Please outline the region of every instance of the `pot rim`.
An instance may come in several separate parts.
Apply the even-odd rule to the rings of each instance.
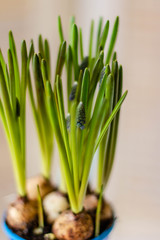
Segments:
[[[4,216],[2,220],[2,228],[6,235],[12,240],[27,240],[23,238],[18,235],[12,231],[13,230],[9,228],[6,222],[5,218],[6,214],[4,214]],[[112,224],[108,229],[107,229],[100,234],[100,235],[96,237],[91,239],[92,240],[102,240],[104,239],[109,235],[113,228],[115,224],[115,217]]]

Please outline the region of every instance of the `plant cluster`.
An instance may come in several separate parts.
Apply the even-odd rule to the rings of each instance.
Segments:
[[[91,23],[89,50],[88,56],[84,58],[83,50],[82,35],[81,28],[78,38],[78,29],[75,23],[72,23],[71,32],[71,39],[66,56],[67,81],[68,91],[68,113],[66,118],[64,106],[63,86],[61,78],[61,70],[59,72],[57,69],[62,69],[64,63],[66,44],[63,37],[61,22],[59,18],[59,29],[61,44],[57,64],[56,77],[53,88],[46,74],[47,70],[44,58],[41,62],[41,66],[48,108],[55,135],[59,149],[61,165],[61,170],[64,174],[71,206],[72,210],[76,213],[81,211],[83,207],[83,202],[88,184],[88,179],[94,154],[100,145],[98,185],[97,193],[100,193],[101,186],[107,182],[113,163],[115,148],[118,125],[119,115],[115,116],[119,110],[121,105],[127,94],[127,90],[122,97],[122,65],[119,68],[115,53],[113,56],[111,67],[109,64],[112,54],[118,30],[118,16],[115,22],[110,41],[106,58],[104,61],[104,50],[109,28],[109,21],[106,22],[103,31],[101,30],[102,24],[102,19],[100,19],[97,37],[97,45],[95,55],[92,54],[92,50],[93,30],[94,22]],[[82,63],[79,64],[78,48],[80,44],[80,49]],[[71,70],[73,65],[73,79]],[[98,93],[95,91],[98,85]],[[37,54],[33,57],[38,59]],[[37,71],[41,68],[37,66]]]
[[[0,51],[0,72],[1,90],[0,113],[2,121],[10,147],[18,190],[18,194],[22,197],[26,197],[25,170],[25,151],[26,147],[25,138],[25,106],[26,88],[28,87],[32,108],[40,144],[42,156],[42,176],[50,182],[51,163],[53,148],[53,134],[55,137],[59,151],[61,175],[62,179],[59,188],[61,194],[57,193],[49,197],[50,205],[54,205],[60,195],[63,210],[64,206],[69,207],[63,194],[67,194],[71,208],[57,217],[53,226],[53,231],[58,239],[72,239],[68,232],[71,227],[75,239],[88,239],[93,233],[93,225],[91,216],[84,211],[84,201],[86,197],[89,180],[89,176],[93,158],[96,151],[98,151],[97,187],[94,191],[97,200],[96,207],[96,213],[94,217],[96,224],[94,233],[98,236],[100,229],[101,212],[103,207],[103,192],[107,184],[113,165],[117,138],[120,108],[127,94],[127,90],[122,96],[123,74],[122,66],[118,64],[116,51],[113,53],[118,31],[119,21],[119,17],[116,18],[106,52],[105,48],[107,44],[109,29],[109,22],[108,20],[102,28],[103,22],[100,17],[96,37],[96,44],[95,48],[93,43],[94,35],[94,21],[91,22],[88,53],[85,57],[84,53],[82,29],[77,27],[74,18],[71,19],[70,28],[69,44],[65,41],[60,17],[58,17],[58,27],[60,39],[60,44],[58,53],[54,79],[52,82],[49,44],[47,40],[43,40],[41,35],[39,36],[38,45],[39,54],[35,53],[33,41],[31,41],[30,49],[28,55],[27,52],[25,41],[22,42],[22,64],[21,78],[19,71],[16,49],[12,33],[9,33],[9,40],[10,48],[8,51],[8,68],[4,60],[2,53]],[[66,71],[67,99],[65,99],[64,86],[62,79],[62,73],[64,69]],[[42,206],[40,206],[39,211],[40,227],[44,229],[44,222]],[[38,202],[42,204],[41,197],[41,185],[38,188]],[[33,72],[34,86],[31,79],[31,70],[30,65],[32,65]],[[72,216],[73,221],[71,225],[67,220],[69,216]],[[44,204],[48,212],[50,212],[49,208]],[[59,228],[63,225],[63,233]],[[65,101],[68,107],[65,110]],[[34,94],[34,87],[35,90],[36,100]],[[80,228],[77,230],[77,223]],[[87,233],[87,228],[90,229]]]

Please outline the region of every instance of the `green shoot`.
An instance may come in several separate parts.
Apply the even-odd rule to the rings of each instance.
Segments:
[[[68,107],[68,112],[70,109],[70,103],[69,99],[71,91],[72,83],[72,50],[70,44],[68,47],[67,54],[67,58],[66,62],[67,68],[67,95],[68,99],[67,97]]]
[[[39,228],[42,228],[43,230],[44,226],[44,218],[43,207],[42,200],[40,192],[39,185],[37,185],[37,191],[38,199],[37,197],[38,201],[38,216]]]
[[[1,85],[0,106],[0,114],[3,126],[6,134],[7,140],[9,145],[12,158],[14,173],[16,181],[17,188],[18,194],[22,197],[26,195],[26,189],[25,185],[26,177],[25,169],[26,149],[26,130],[25,115],[26,97],[27,75],[27,66],[28,61],[26,45],[25,41],[22,41],[21,50],[21,66],[22,68],[20,77],[16,49],[16,48],[12,32],[10,30],[9,35],[9,42],[10,48],[8,51],[8,58],[9,72],[7,66],[4,61],[2,53],[0,55],[0,81]]]
[[[71,43],[72,51],[73,63],[74,69],[74,73],[75,81],[79,80],[78,79],[79,72],[78,59],[78,30],[76,24],[73,24],[72,29],[72,45]]]
[[[42,36],[43,35],[39,35],[38,42],[39,52],[41,55],[43,59],[44,57],[44,49]]]
[[[80,49],[81,61],[83,61],[84,57],[83,44],[82,30],[81,27],[79,31],[80,43]]]
[[[94,21],[92,20],[91,22],[90,31],[89,46],[89,54],[88,52],[89,60],[90,65],[92,60],[92,55],[93,41],[94,26]]]
[[[55,80],[56,82],[56,77],[57,75],[61,76],[63,68],[65,61],[66,46],[66,42],[64,41],[60,44],[59,51],[57,60],[56,71],[55,76]]]
[[[107,21],[104,28],[100,41],[99,45],[99,49],[100,51],[104,49],[108,34],[109,28],[109,21]]]
[[[99,235],[100,231],[100,217],[102,205],[103,190],[103,186],[102,184],[99,197],[98,202],[96,213],[95,228],[95,237],[97,237]]]
[[[47,39],[45,39],[44,44],[44,58],[46,61],[47,69],[48,79],[51,79],[51,68],[50,55],[50,51],[49,44]]]
[[[61,45],[64,40],[62,27],[61,18],[62,17],[58,16],[58,28],[60,40],[61,43]]]
[[[19,99],[20,97],[20,75],[19,71],[18,60],[17,56],[16,47],[12,32],[10,30],[9,35],[9,46],[12,54],[13,60],[14,70],[16,85],[16,95]]]
[[[83,75],[82,85],[81,92],[81,98],[80,98],[84,105],[85,109],[86,113],[87,112],[87,108],[88,94],[89,88],[90,74],[88,69],[86,68]]]
[[[70,45],[72,42],[72,28],[75,23],[75,17],[73,15],[70,20],[70,28],[69,33]]]
[[[97,34],[96,48],[95,56],[96,54],[96,57],[99,51],[99,44],[101,33],[102,28],[103,18],[101,17],[100,16],[99,20]]]
[[[105,62],[107,65],[110,61],[111,56],[113,51],[117,36],[118,32],[119,22],[119,17],[117,17],[115,22],[114,25],[110,41],[108,50],[106,60]]]

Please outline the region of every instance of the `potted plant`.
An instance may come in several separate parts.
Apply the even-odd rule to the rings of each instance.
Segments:
[[[36,115],[36,126],[40,122],[44,128],[49,127],[45,133],[47,138],[47,131],[50,129],[53,138],[53,131],[57,143],[60,159],[60,167],[62,179],[61,187],[45,196],[40,191],[40,185],[38,188],[36,200],[39,200],[33,204],[34,219],[27,223],[23,229],[13,224],[8,221],[9,209],[5,216],[4,223],[4,228],[11,239],[62,239],[69,240],[73,239],[84,240],[93,238],[98,239],[105,239],[112,228],[114,223],[114,216],[113,211],[109,204],[104,200],[103,193],[104,189],[109,178],[113,163],[118,129],[119,113],[120,108],[127,94],[127,90],[122,96],[122,66],[118,67],[117,56],[113,51],[117,35],[119,19],[117,16],[113,29],[106,57],[104,60],[104,51],[109,29],[109,21],[107,21],[102,31],[102,19],[100,17],[97,34],[97,41],[94,55],[93,52],[93,42],[94,22],[91,23],[89,46],[88,56],[84,58],[83,47],[82,30],[77,28],[73,17],[71,21],[70,34],[70,43],[66,49],[66,42],[64,39],[60,16],[58,19],[58,25],[60,40],[60,45],[57,60],[54,83],[52,84],[50,71],[49,54],[47,46],[45,52],[41,35],[39,38],[39,54],[34,53],[33,42],[31,44],[29,56],[22,54],[22,83],[24,76],[24,68],[25,70],[25,87],[28,80],[28,86],[34,115]],[[89,185],[89,176],[94,154],[99,149],[97,189],[91,191]],[[2,92],[5,97],[7,88],[4,88],[8,78],[6,71],[6,65],[1,54],[0,74],[3,85]],[[37,108],[34,100],[29,68],[31,58],[32,60],[33,72],[36,90],[37,104]],[[66,67],[67,75],[67,101],[64,97],[62,79],[62,69]],[[8,103],[12,104],[12,98],[8,96],[7,100],[4,96],[4,111],[8,111]],[[25,184],[23,184],[23,195],[28,202],[32,202],[26,195]],[[17,65],[17,57],[13,58],[13,70]],[[41,128],[37,128],[40,139],[40,143],[45,141],[41,139]],[[20,119],[25,117],[24,111],[20,114]],[[26,177],[22,173],[22,167],[20,167],[18,173]],[[17,106],[26,106],[19,101]],[[65,101],[67,104],[67,115],[65,109]],[[5,130],[7,129],[5,123],[2,117]],[[16,173],[18,165],[14,164]],[[25,143],[20,145],[25,149]],[[80,46],[80,58],[78,52]],[[15,50],[13,50],[13,57],[15,54]],[[81,64],[78,63],[81,57]],[[20,88],[24,85],[20,83]],[[14,88],[14,94],[17,93]],[[17,145],[14,146],[16,151]],[[13,71],[10,70],[12,76]],[[19,131],[21,135],[21,127]]]

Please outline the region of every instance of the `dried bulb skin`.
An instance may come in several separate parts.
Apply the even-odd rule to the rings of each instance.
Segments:
[[[95,212],[97,208],[98,203],[98,199],[96,195],[94,194],[87,194],[84,200],[84,205],[83,205],[85,210],[88,212]]]
[[[101,214],[101,218],[100,216],[101,221],[106,221],[104,220],[112,219],[113,218],[113,214],[112,209],[110,205],[110,204],[105,201],[104,200],[102,207]]]
[[[24,200],[19,198],[14,202],[10,204],[7,211],[7,215],[6,220],[9,226],[14,229],[17,230],[23,230],[27,229],[28,225],[29,225],[35,221],[36,221],[37,217],[37,208],[34,201]]]
[[[44,197],[43,202],[44,211],[47,217],[47,222],[51,224],[55,221],[55,220],[60,214],[60,213],[69,208],[69,204],[67,199],[65,195],[57,191],[55,191],[48,194]]]
[[[56,219],[54,224],[53,225],[52,230],[55,235],[57,239],[70,240],[85,240],[91,237],[93,233],[94,225],[93,227],[93,222],[91,217],[87,212],[83,211],[77,214],[75,214],[70,210],[66,210]]]
[[[37,185],[39,185],[39,187],[41,195],[42,198],[52,191],[53,191],[53,187],[50,182],[50,181],[45,178],[41,175],[40,175],[27,179],[26,185],[27,191],[27,195],[30,200],[36,201],[37,199]]]

